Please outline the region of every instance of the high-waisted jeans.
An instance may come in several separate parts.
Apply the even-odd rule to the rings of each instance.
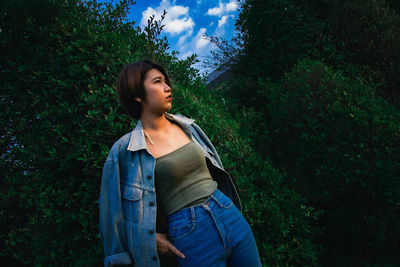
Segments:
[[[199,266],[203,267],[212,266],[236,266],[257,267],[261,266],[259,254],[254,236],[249,225],[238,209],[233,203],[230,198],[217,189],[203,204],[182,209],[173,214],[168,216],[169,230],[169,234],[173,244],[187,257],[184,259],[178,257],[179,266]]]

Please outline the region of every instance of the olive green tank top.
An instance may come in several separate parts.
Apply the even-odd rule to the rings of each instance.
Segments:
[[[162,205],[164,211],[167,216],[183,208],[201,204],[217,189],[217,182],[213,180],[211,175],[207,167],[205,156],[200,145],[191,140],[190,142],[175,150],[163,156],[156,158],[155,171],[155,178],[157,198],[157,202]]]

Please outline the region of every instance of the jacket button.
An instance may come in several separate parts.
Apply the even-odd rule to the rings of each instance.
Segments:
[[[150,202],[149,204],[150,206],[154,206],[154,202]]]
[[[151,179],[151,175],[147,175],[147,178],[150,179]]]
[[[154,232],[151,228],[149,231],[150,234],[153,234]]]
[[[155,261],[158,259],[156,258],[158,257],[154,256],[151,258]]]

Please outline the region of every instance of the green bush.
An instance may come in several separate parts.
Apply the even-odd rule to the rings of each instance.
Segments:
[[[240,134],[249,138],[253,149],[265,160],[297,181],[297,189],[310,201],[309,205],[323,211],[318,223],[324,233],[317,244],[326,249],[321,261],[327,265],[367,265],[398,264],[396,257],[399,253],[399,227],[396,223],[399,211],[399,132],[399,113],[400,23],[398,10],[393,9],[383,0],[342,0],[312,1],[290,0],[278,1],[249,0],[241,2],[242,8],[236,25],[238,33],[232,44],[214,39],[220,50],[215,53],[215,61],[231,67],[232,76],[221,93],[230,107],[227,111],[243,117],[239,127]],[[392,7],[396,7],[393,1],[388,1]]]
[[[271,84],[265,112],[268,116],[268,136],[262,140],[270,143],[262,148],[270,151],[274,165],[286,170],[297,180],[298,187],[314,207],[323,211],[320,220],[320,226],[326,230],[321,243],[326,250],[326,262],[335,265],[358,265],[364,263],[386,264],[398,262],[397,256],[400,252],[400,227],[398,223],[400,216],[400,156],[400,112],[391,106],[376,93],[375,89],[365,85],[361,79],[355,80],[344,77],[340,72],[332,70],[321,63],[303,60],[286,75],[282,86]]]
[[[219,48],[214,54],[214,61],[222,65],[228,65],[233,73],[234,78],[229,84],[227,94],[235,101],[231,102],[237,107],[253,107],[258,111],[262,108],[264,99],[258,83],[258,79],[269,79],[273,82],[279,82],[290,69],[301,59],[308,59],[317,60],[344,72],[347,76],[355,78],[360,77],[369,85],[377,88],[379,93],[384,96],[390,104],[400,108],[400,93],[398,89],[400,84],[400,23],[400,15],[383,0],[360,0],[354,1],[342,0],[312,1],[290,0],[247,0],[242,3],[239,17],[236,23],[237,34],[232,42],[224,42],[216,38],[212,39]]]
[[[127,117],[120,112],[113,88],[115,76],[123,65],[138,58],[143,53],[146,42],[130,23],[121,23],[130,1],[125,1],[115,8],[100,6],[94,1],[3,1],[1,5],[1,36],[2,48],[1,52],[2,120],[2,158],[1,165],[2,175],[0,200],[2,208],[1,223],[2,227],[0,255],[19,264],[42,266],[66,265],[83,266],[93,266],[102,264],[102,248],[99,243],[98,224],[98,206],[97,202],[100,183],[99,176],[108,150],[116,135],[121,135],[126,131]]]
[[[259,0],[248,0],[243,2],[236,25],[237,35],[232,43],[221,44],[222,50],[226,47],[233,46],[237,49],[225,49],[234,52],[223,56],[229,58],[222,60],[218,58],[221,63],[227,63],[230,67],[234,77],[227,87],[226,93],[237,107],[252,107],[259,111],[263,105],[263,92],[259,90],[258,79],[270,79],[275,82],[279,81],[283,76],[299,59],[308,58],[320,59],[325,54],[333,55],[336,49],[330,42],[330,36],[325,36],[326,23],[318,18],[315,10],[321,6],[320,1],[308,1],[308,2],[292,0],[273,0],[269,1]]]
[[[330,26],[326,31],[332,38],[332,44],[336,47],[337,55],[341,55],[339,60],[332,59],[326,62],[343,71],[348,71],[346,64],[350,64],[354,66],[358,69],[356,75],[361,77],[369,84],[377,87],[380,94],[384,95],[388,102],[400,108],[400,31],[400,14],[390,7],[385,0],[360,0],[352,1],[343,0],[339,1],[329,1],[327,8],[329,11],[324,19],[325,23]]]

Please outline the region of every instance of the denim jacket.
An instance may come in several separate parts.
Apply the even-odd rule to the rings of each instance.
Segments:
[[[167,233],[167,221],[161,206],[157,205],[154,178],[155,158],[148,152],[143,132],[142,123],[140,119],[133,131],[121,137],[112,147],[105,162],[102,173],[101,191],[99,200],[100,216],[100,233],[105,253],[104,266],[126,265],[143,267],[160,266],[160,261],[156,246],[156,232]],[[176,122],[188,136],[202,147],[211,176],[218,184],[218,189],[230,197],[240,211],[241,206],[238,194],[230,176],[224,169],[216,150],[206,135],[193,120],[184,116],[165,113],[165,117]]]

